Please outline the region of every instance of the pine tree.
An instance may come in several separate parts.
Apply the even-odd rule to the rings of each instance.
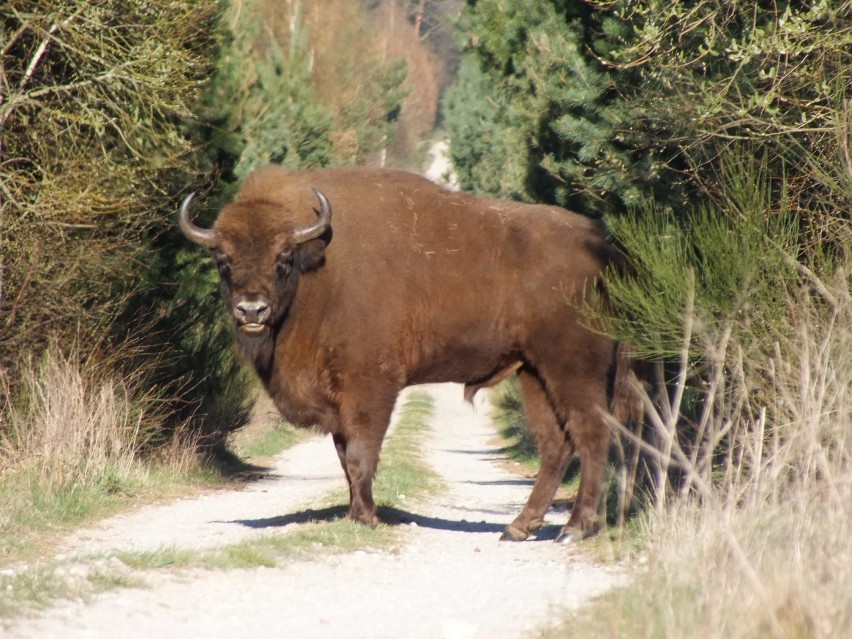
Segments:
[[[683,210],[695,199],[723,200],[722,151],[734,144],[758,162],[768,153],[771,178],[778,184],[795,174],[801,178],[787,182],[794,211],[817,224],[816,235],[831,234],[839,221],[832,210],[844,210],[845,203],[836,199],[837,190],[819,182],[846,180],[835,171],[813,180],[813,150],[818,150],[823,168],[843,153],[837,133],[840,106],[848,97],[852,59],[852,9],[846,1],[764,3],[699,1],[689,3],[617,2],[594,4],[564,0],[534,0],[505,7],[499,0],[469,0],[458,24],[464,40],[465,70],[446,98],[445,113],[457,168],[467,187],[527,199],[558,202],[588,213],[621,212],[651,197],[664,209]],[[518,163],[527,163],[525,176],[513,170]],[[482,128],[487,137],[476,141],[475,129]],[[501,167],[509,167],[499,184],[492,178],[501,174]],[[822,202],[815,213],[815,197]]]
[[[553,0],[542,0],[505,7],[495,0],[483,0],[469,3],[458,27],[466,37],[465,59],[458,79],[444,101],[445,121],[451,135],[454,164],[466,188],[515,198],[557,202],[592,215],[637,204],[645,197],[665,192],[670,200],[682,199],[672,175],[662,175],[663,164],[674,155],[666,143],[650,137],[642,127],[635,107],[625,99],[637,82],[636,73],[612,71],[601,62],[590,41],[589,33],[600,33],[595,42],[603,48],[624,38],[624,24],[616,20],[601,21],[599,13],[585,4]]]
[[[286,50],[272,32],[263,29],[260,17],[248,6],[240,9],[239,22],[229,28],[217,67],[217,72],[207,89],[203,115],[210,128],[212,159],[227,181],[240,180],[252,169],[264,164],[275,163],[295,168],[329,165],[331,158],[331,144],[332,114],[315,100],[311,79],[311,55],[307,40],[307,31],[298,14],[292,22]]]

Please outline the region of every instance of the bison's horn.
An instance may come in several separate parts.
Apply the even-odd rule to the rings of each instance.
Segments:
[[[189,217],[189,206],[195,194],[191,193],[185,197],[181,205],[179,213],[179,225],[181,230],[186,237],[193,242],[204,246],[213,247],[216,243],[213,229],[203,229],[193,224]]]
[[[293,239],[295,244],[306,242],[316,238],[323,234],[329,227],[331,219],[331,208],[328,200],[326,196],[316,188],[312,188],[320,203],[320,209],[316,222],[295,231]]]

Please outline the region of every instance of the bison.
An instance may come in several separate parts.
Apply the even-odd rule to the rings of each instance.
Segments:
[[[448,190],[405,171],[364,168],[338,168],[292,172],[276,165],[254,170],[208,230],[189,220],[190,195],[181,203],[179,228],[190,241],[211,248],[220,274],[222,297],[234,323],[238,355],[253,366],[280,413],[293,424],[331,434],[351,492],[347,517],[373,526],[378,522],[371,487],[396,396],[407,385],[438,382],[464,383],[467,397],[514,374],[518,377],[528,420],[541,456],[541,465],[528,502],[500,539],[523,540],[539,527],[575,450],[579,453],[581,481],[572,512],[556,541],[579,540],[597,531],[599,505],[610,437],[604,416],[610,392],[615,397],[612,411],[623,417],[630,400],[624,391],[628,362],[612,339],[590,328],[579,309],[606,266],[620,260],[600,222],[558,207],[478,197]]]

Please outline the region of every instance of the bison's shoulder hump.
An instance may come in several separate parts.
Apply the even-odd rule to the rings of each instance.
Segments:
[[[257,168],[249,174],[243,182],[238,193],[234,199],[235,202],[257,199],[268,199],[271,195],[286,189],[296,173],[284,167],[273,165]]]

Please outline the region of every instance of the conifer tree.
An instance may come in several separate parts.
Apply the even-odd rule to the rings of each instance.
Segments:
[[[264,164],[275,163],[295,168],[327,165],[330,161],[330,134],[333,115],[315,101],[311,84],[311,65],[306,30],[298,15],[292,23],[286,50],[280,44],[274,33],[264,29],[260,18],[250,5],[240,9],[239,21],[230,27],[217,66],[217,72],[207,90],[204,100],[204,119],[208,123],[214,162],[227,180],[241,179],[252,169]]]
[[[796,211],[810,218],[814,194],[838,193],[804,177],[813,167],[803,166],[809,150],[818,149],[828,163],[840,154],[837,135],[838,108],[848,97],[852,57],[852,6],[848,1],[769,3],[699,1],[688,3],[627,2],[620,0],[598,3],[563,0],[538,0],[506,6],[497,0],[469,0],[458,25],[465,44],[466,69],[446,98],[445,112],[455,164],[467,187],[535,200],[555,201],[589,213],[620,212],[650,196],[664,209],[681,210],[694,198],[721,199],[721,152],[735,143],[758,162],[768,152],[773,180],[799,173],[803,179],[790,181]],[[821,227],[834,224],[829,209],[842,206],[829,195],[818,218]],[[475,140],[471,132],[483,126],[488,139]],[[503,173],[502,182],[495,192],[491,176]],[[525,175],[515,172],[514,166],[526,163]]]
[[[674,154],[664,140],[652,138],[641,125],[635,106],[626,98],[638,82],[635,72],[609,69],[600,59],[599,49],[605,50],[623,37],[624,24],[615,20],[602,21],[600,13],[584,3],[561,0],[541,0],[505,7],[493,0],[470,1],[458,25],[466,39],[465,58],[458,80],[444,102],[445,121],[451,135],[453,160],[463,187],[516,198],[557,202],[592,215],[637,204],[646,196],[665,193],[670,200],[680,199],[675,175],[662,175],[662,166]]]

